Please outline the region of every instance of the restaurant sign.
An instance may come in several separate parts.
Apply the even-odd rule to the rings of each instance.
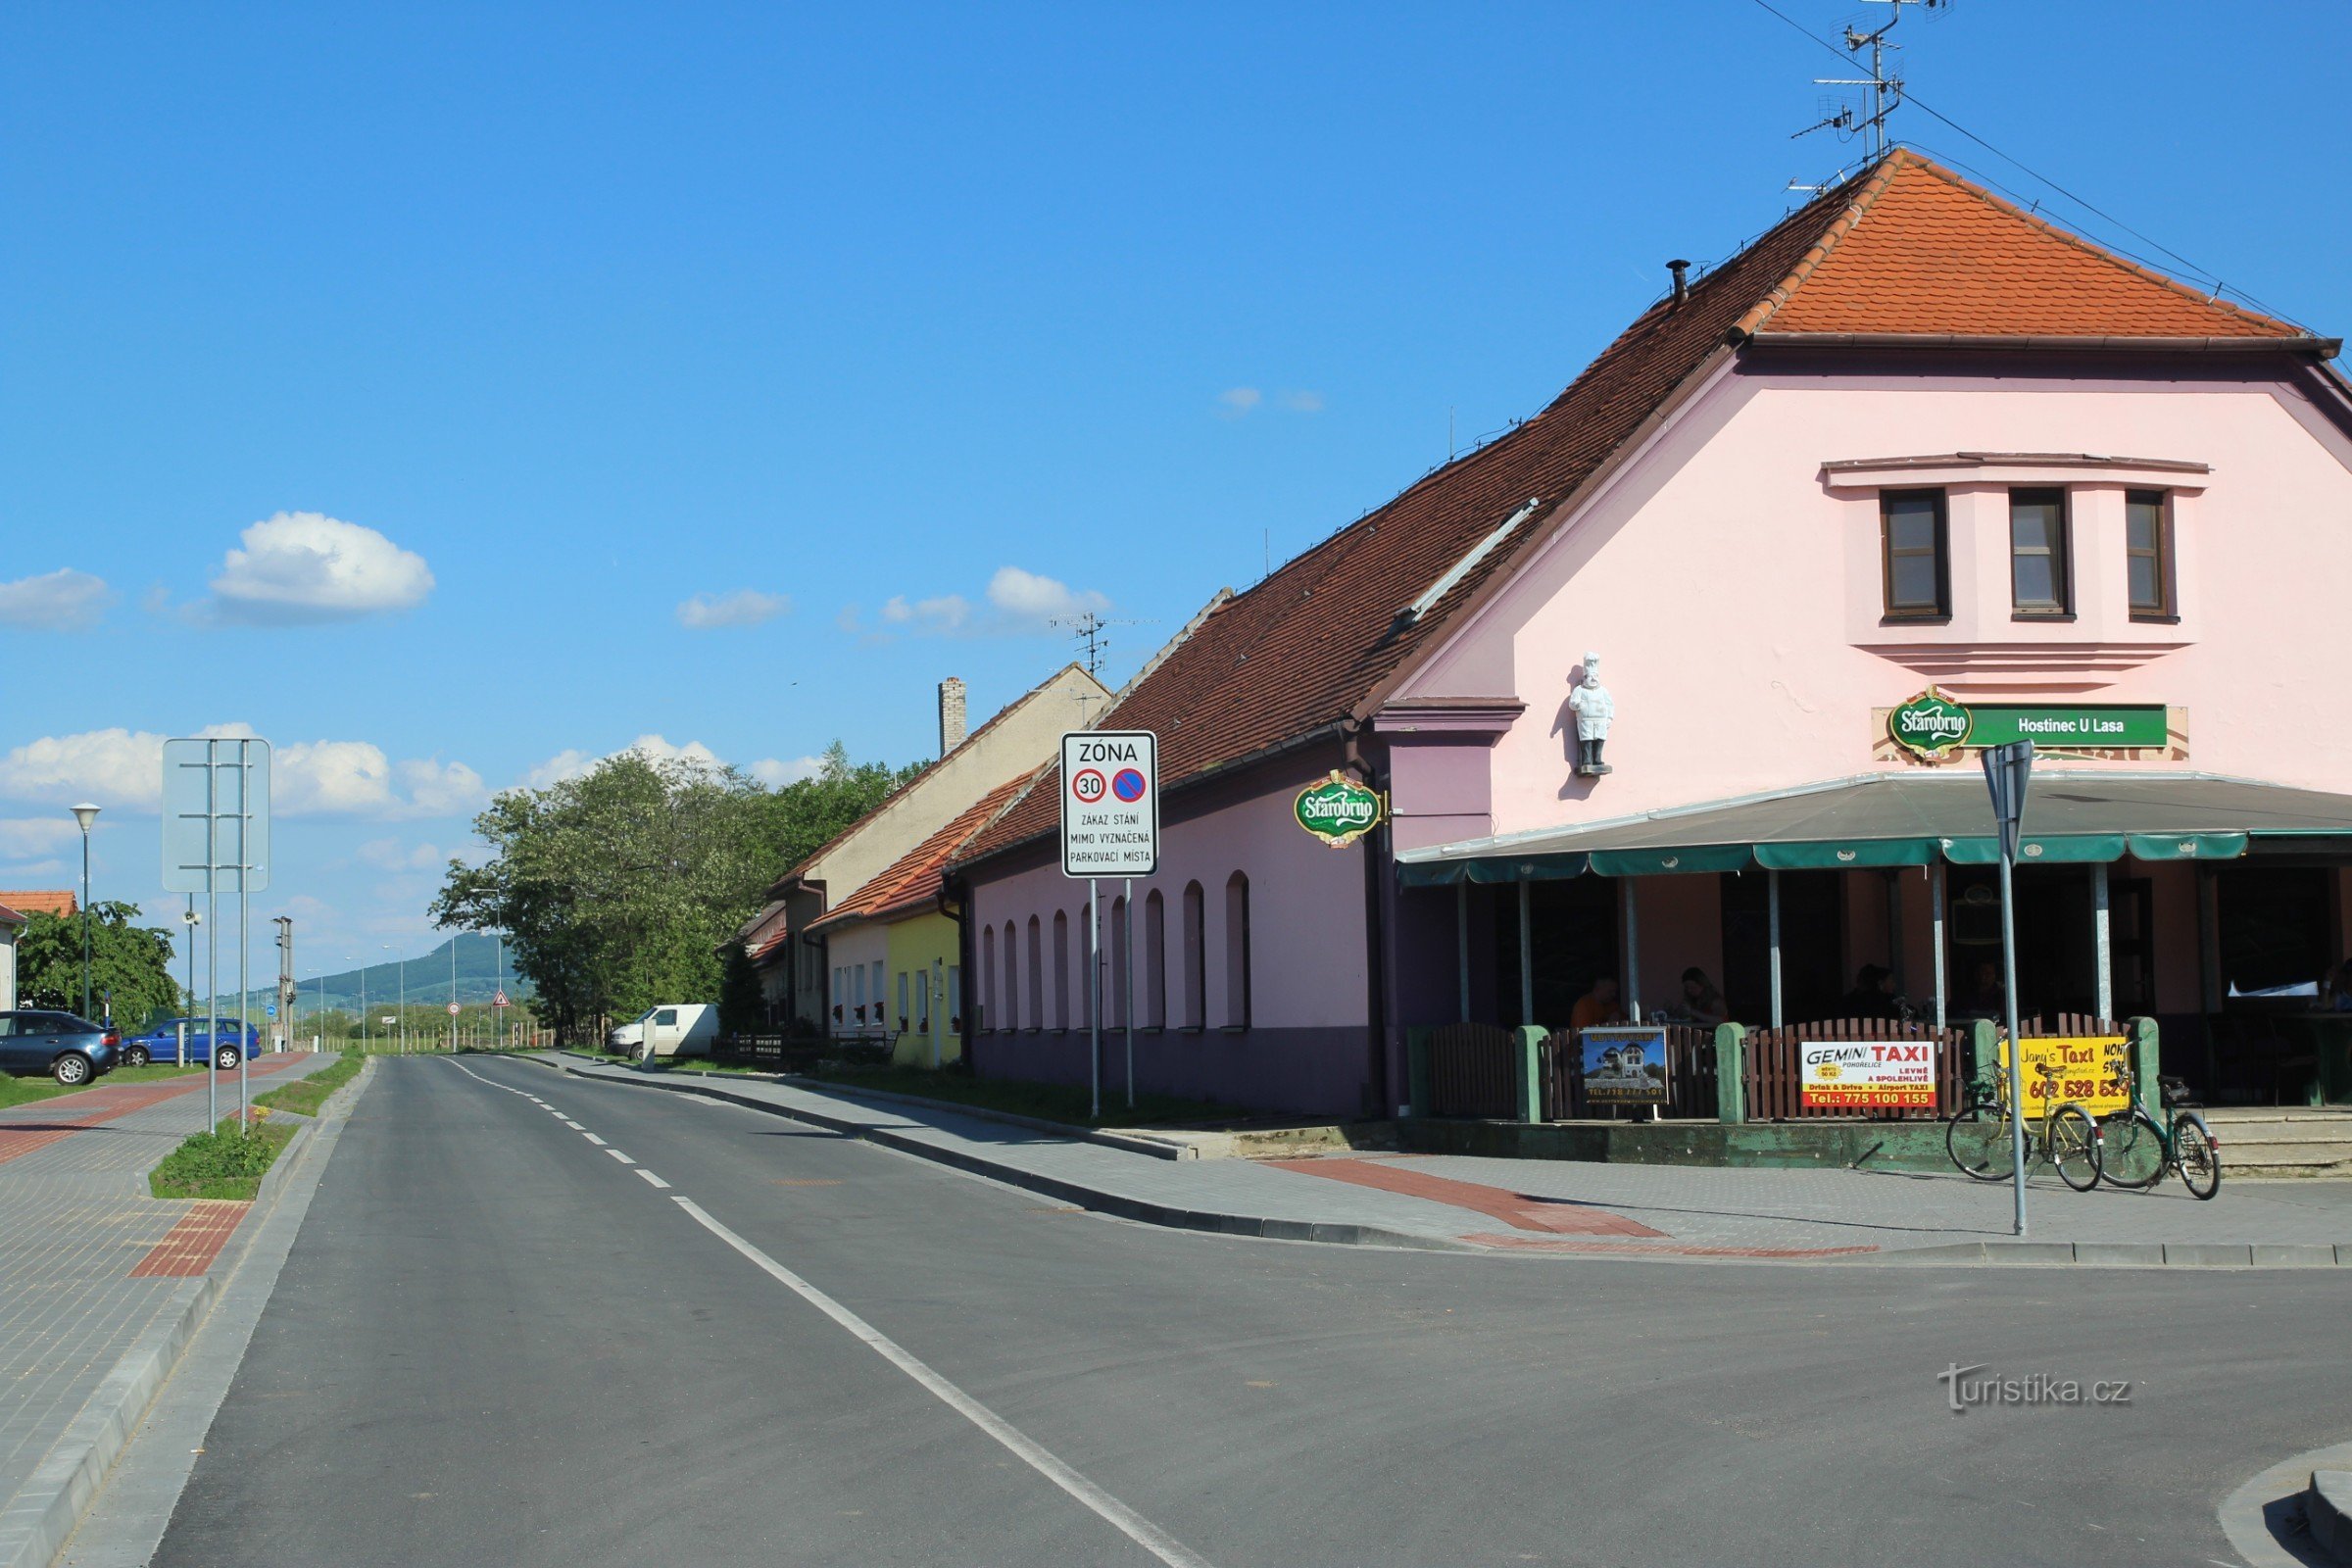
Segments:
[[[1378,825],[1383,815],[1383,797],[1378,793],[1335,770],[1325,779],[1300,792],[1295,799],[1294,811],[1300,826],[1335,849],[1348,846]]]
[[[2078,706],[1962,705],[1932,687],[1888,711],[1888,735],[1898,745],[1929,760],[1942,760],[1958,748],[1984,749],[2023,740],[2046,749],[2073,750],[2160,749],[2170,744],[2167,710],[2162,705]]]

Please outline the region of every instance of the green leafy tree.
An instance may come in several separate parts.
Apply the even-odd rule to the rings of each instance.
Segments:
[[[517,972],[531,983],[544,1017],[574,1039],[599,1015],[633,1016],[656,1004],[721,1000],[725,991],[722,953],[776,877],[886,798],[913,771],[852,762],[837,742],[814,776],[770,791],[733,769],[630,752],[606,760],[587,773],[541,789],[504,792],[474,822],[493,857],[479,867],[452,860],[430,912],[442,927],[506,930]]]
[[[180,989],[171,976],[172,941],[166,930],[132,924],[142,913],[136,905],[109,901],[90,906],[92,1013],[102,1014],[110,998],[114,1022],[128,1031],[143,1027],[149,1019],[175,1013],[183,1004]],[[79,1011],[82,998],[83,918],[32,912],[19,942],[19,998],[24,1006]]]
[[[729,941],[723,949],[721,984],[719,996],[720,1029],[730,1034],[755,1032],[765,1023],[765,998],[759,976],[741,941]]]

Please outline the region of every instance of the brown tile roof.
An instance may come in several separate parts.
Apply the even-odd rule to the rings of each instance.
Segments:
[[[912,851],[866,883],[851,899],[808,927],[814,932],[856,919],[887,917],[931,906],[940,884],[940,873],[957,854],[1012,802],[1035,774],[1027,772],[997,787]]]
[[[65,917],[73,916],[78,908],[75,895],[71,891],[32,890],[28,891],[0,891],[0,905],[24,914],[45,913]]]
[[[1883,334],[2218,337],[2312,339],[2292,327],[2210,302],[2029,217],[1912,153],[1899,150],[1848,182],[1822,193],[1692,284],[1682,306],[1664,298],[1642,315],[1545,410],[1487,447],[1449,463],[1224,604],[1100,720],[1100,727],[1157,731],[1163,790],[1367,714],[1450,620],[1548,531],[1549,518],[1714,362],[1758,329]],[[973,861],[1055,829],[1055,793],[1033,789],[957,858]],[[1540,497],[1543,509],[1413,619],[1399,615],[1520,508]]]
[[[1740,320],[1741,331],[1985,336],[2302,338],[2301,328],[2223,303],[2133,264],[2031,215],[1918,155],[1898,149],[1863,179],[1849,206],[1783,281]]]
[[[21,928],[28,923],[27,917],[20,911],[4,905],[0,905],[0,924],[13,928]]]

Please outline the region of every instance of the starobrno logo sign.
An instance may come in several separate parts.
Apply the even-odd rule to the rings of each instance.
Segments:
[[[1295,800],[1295,815],[1301,826],[1333,847],[1345,847],[1378,824],[1382,814],[1382,798],[1378,793],[1334,770],[1327,778],[1300,792]]]
[[[1940,758],[1966,743],[1974,723],[1968,709],[1931,688],[1890,710],[1889,735],[1899,745],[1924,758]]]

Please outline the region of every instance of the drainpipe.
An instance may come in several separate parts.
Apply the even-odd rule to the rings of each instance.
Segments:
[[[1394,886],[1393,826],[1385,809],[1381,824],[1359,842],[1364,846],[1367,985],[1368,1080],[1376,1115],[1386,1117],[1396,1113],[1389,1067],[1389,992],[1392,970],[1388,950],[1392,923],[1387,916],[1389,896]],[[1390,779],[1364,755],[1361,739],[1366,724],[1352,718],[1345,723],[1344,767],[1385,798]]]

